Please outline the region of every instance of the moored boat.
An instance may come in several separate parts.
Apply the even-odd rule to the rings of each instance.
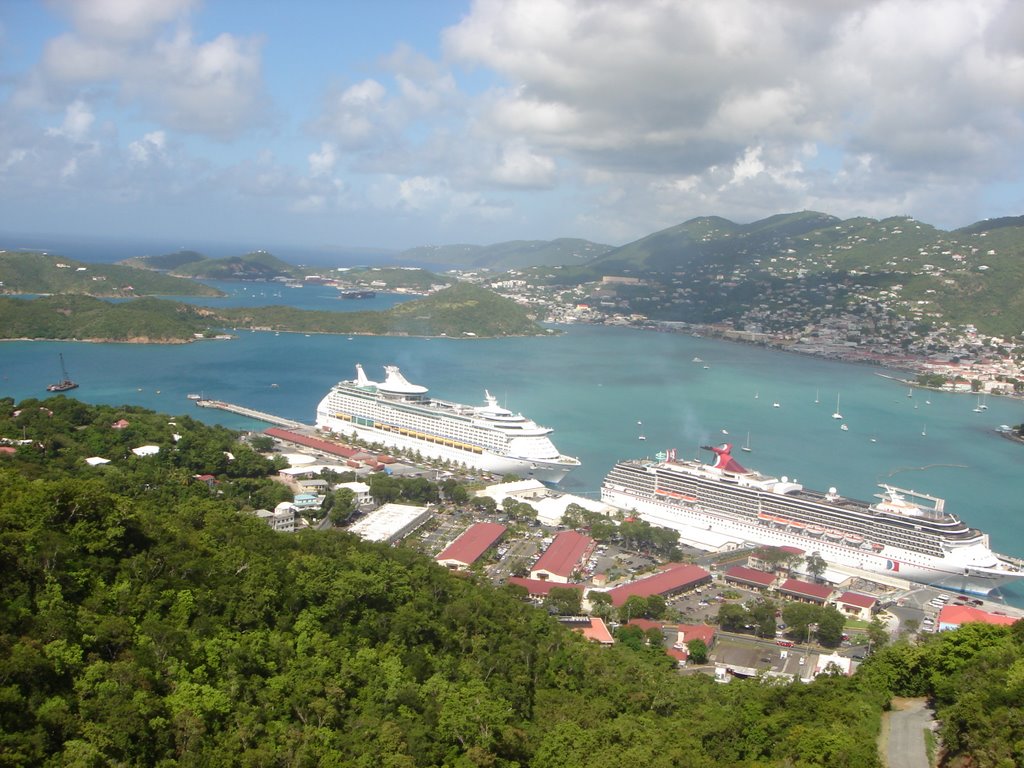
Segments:
[[[731,444],[705,448],[716,453],[715,463],[676,459],[675,451],[667,451],[665,461],[626,460],[616,463],[602,484],[601,501],[634,512],[647,522],[677,530],[683,542],[706,549],[738,548],[753,545],[787,546],[818,554],[827,562],[956,590],[983,594],[1024,577],[1024,562],[991,551],[988,534],[969,526],[945,509],[944,499],[884,484],[875,503],[842,497],[834,487],[826,493],[810,490],[785,477],[777,478],[746,469],[731,456]],[[683,504],[665,494],[653,494],[654,487],[675,491],[694,499]]]
[[[549,438],[553,430],[498,405],[496,398],[485,390],[485,406],[473,406],[428,397],[427,387],[409,382],[395,365],[385,366],[386,378],[382,382],[369,381],[361,365],[356,365],[357,379],[338,382],[317,406],[316,424],[319,429],[356,437],[390,447],[419,452],[423,456],[454,462],[497,474],[513,474],[555,484],[581,462],[576,458],[560,454]]]

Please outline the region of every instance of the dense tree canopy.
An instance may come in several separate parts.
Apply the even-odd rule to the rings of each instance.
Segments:
[[[510,589],[496,588],[475,576],[455,576],[413,550],[366,543],[338,530],[277,534],[249,513],[251,497],[273,495],[272,464],[255,453],[237,469],[222,454],[247,455],[234,434],[184,419],[59,399],[0,403],[0,437],[26,439],[13,455],[0,454],[0,765],[456,766],[571,768],[590,765],[877,767],[876,741],[882,709],[890,696],[933,693],[947,719],[942,732],[953,748],[991,767],[1020,761],[1023,630],[981,627],[941,635],[923,646],[899,645],[880,651],[854,678],[826,677],[808,685],[767,685],[754,680],[718,686],[705,676],[678,676],[655,635],[631,632],[612,648],[590,645]],[[127,451],[138,440],[161,445],[158,456],[137,457]],[[99,453],[112,459],[105,467],[89,467],[82,459]],[[109,426],[120,417],[130,422],[131,438]],[[214,486],[191,478],[197,471],[216,475]]]

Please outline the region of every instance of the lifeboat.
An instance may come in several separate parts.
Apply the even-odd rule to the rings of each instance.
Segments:
[[[829,529],[824,532],[825,537],[831,540],[838,541],[842,539],[843,535],[841,532]]]
[[[821,536],[825,534],[826,530],[824,526],[818,525],[808,525],[806,529],[807,533],[816,536]]]

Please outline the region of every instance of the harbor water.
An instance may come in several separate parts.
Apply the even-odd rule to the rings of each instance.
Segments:
[[[602,479],[616,461],[674,449],[683,457],[708,456],[699,446],[732,442],[736,459],[750,468],[794,479],[813,489],[836,488],[841,495],[871,500],[881,482],[944,498],[947,510],[989,533],[994,550],[1024,558],[1023,447],[996,434],[997,426],[1024,423],[1024,401],[990,397],[980,412],[976,396],[915,389],[876,374],[884,370],[686,335],[590,326],[569,326],[548,337],[468,340],[316,335],[238,331],[235,338],[178,345],[146,345],[16,341],[0,343],[0,395],[21,399],[49,397],[44,388],[60,375],[59,352],[78,388],[69,395],[90,403],[134,404],[237,428],[262,429],[268,425],[225,412],[195,407],[186,395],[194,393],[312,424],[317,404],[334,382],[354,377],[356,363],[362,363],[370,379],[383,378],[383,365],[397,364],[409,380],[429,387],[433,397],[483,405],[485,388],[503,405],[554,429],[553,440],[562,453],[578,456],[583,464],[560,484],[567,492],[596,496]],[[368,300],[338,300],[332,288],[266,288],[276,296],[253,297],[253,286],[217,285],[232,291],[230,298],[195,300],[202,303],[286,303],[307,308],[378,309],[409,297],[381,296]],[[1014,604],[1024,604],[1024,585],[1016,585],[1006,595]],[[838,403],[843,420],[833,419]]]

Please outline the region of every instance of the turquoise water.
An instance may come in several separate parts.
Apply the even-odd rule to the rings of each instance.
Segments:
[[[842,495],[869,499],[881,481],[943,497],[949,510],[990,534],[995,550],[1024,558],[1024,517],[1021,513],[1023,447],[995,435],[994,426],[1024,422],[1024,402],[989,397],[987,412],[974,413],[975,397],[914,390],[875,375],[878,369],[682,335],[574,325],[557,337],[492,340],[454,340],[239,332],[238,339],[162,346],[44,342],[0,343],[0,394],[16,398],[46,397],[45,386],[59,377],[59,351],[80,388],[71,394],[87,402],[137,404],[174,414],[184,413],[237,428],[261,428],[265,425],[226,413],[194,408],[185,395],[195,392],[311,423],[319,400],[336,380],[353,377],[355,363],[362,362],[370,378],[381,378],[383,364],[397,363],[411,381],[429,386],[436,397],[481,404],[486,387],[505,405],[555,429],[554,442],[563,453],[579,456],[583,464],[561,484],[569,492],[594,495],[613,462],[675,447],[681,456],[696,456],[702,443],[732,441],[741,464],[772,474],[789,476],[814,489],[835,486]],[[293,303],[335,302],[346,307],[365,303],[332,299],[314,289],[279,289]],[[843,432],[832,416],[838,394],[849,431]],[[749,433],[752,453],[739,452]]]

